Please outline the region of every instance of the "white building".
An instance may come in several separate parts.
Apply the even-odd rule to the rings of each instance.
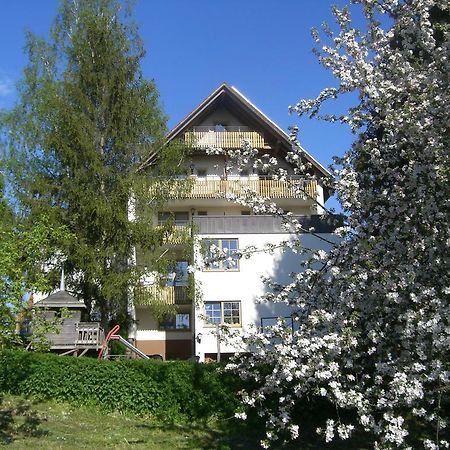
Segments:
[[[191,230],[206,249],[212,244],[230,253],[231,259],[210,264],[195,273],[197,301],[192,301],[192,291],[186,294],[188,260],[181,256],[174,269],[174,275],[166,287],[146,286],[163,300],[176,305],[177,314],[159,321],[152,317],[151,309],[135,298],[137,329],[134,336],[137,347],[147,354],[160,354],[166,359],[196,357],[201,361],[209,358],[216,359],[218,351],[217,324],[223,324],[239,333],[251,325],[262,326],[272,324],[278,316],[286,317],[287,324],[291,320],[287,309],[280,305],[256,304],[255,299],[266,291],[261,278],[262,274],[280,281],[289,281],[289,273],[299,270],[298,255],[277,249],[274,254],[256,253],[248,259],[233,258],[233,251],[252,245],[260,247],[266,243],[277,244],[293,237],[282,227],[280,218],[263,215],[254,215],[249,209],[223,198],[226,193],[240,194],[250,187],[262,196],[269,197],[284,211],[289,211],[305,224],[306,229],[314,225],[316,232],[330,237],[332,228],[319,219],[322,211],[319,205],[324,204],[329,195],[321,180],[330,173],[305,151],[304,158],[311,164],[310,173],[317,175],[317,181],[306,181],[295,175],[293,169],[284,159],[291,148],[290,137],[233,87],[223,84],[208,97],[169,133],[168,140],[181,139],[193,144],[195,149],[190,166],[192,186],[186,194],[167,205],[167,210],[160,213],[159,220],[164,221],[170,213],[181,230]],[[205,148],[212,147],[227,149],[240,148],[243,138],[262,154],[267,154],[278,159],[278,165],[286,169],[291,176],[285,181],[275,180],[264,174],[255,172],[250,166],[242,171],[230,169],[225,155],[207,155]],[[326,248],[321,240],[311,234],[304,234],[303,239],[304,245],[310,248]],[[222,357],[235,353],[237,346],[221,343],[220,350]]]

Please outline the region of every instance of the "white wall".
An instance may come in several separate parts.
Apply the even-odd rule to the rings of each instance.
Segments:
[[[238,271],[226,271],[222,272],[204,271],[196,273],[196,280],[200,283],[202,302],[211,301],[241,301],[241,323],[240,332],[252,325],[260,326],[260,317],[290,316],[290,310],[286,305],[274,304],[255,304],[256,298],[266,292],[266,288],[261,279],[262,275],[269,277],[281,283],[288,283],[290,280],[289,273],[300,271],[299,261],[302,257],[290,251],[276,250],[274,254],[256,253],[248,259],[240,259]],[[201,333],[201,342],[196,344],[196,355],[203,361],[205,353],[217,353],[217,341],[214,328],[206,326],[201,317],[204,313],[204,307],[202,303],[195,314],[195,332],[197,337]],[[243,234],[239,235],[214,235],[209,237],[216,239],[221,238],[237,238],[241,249],[250,245],[255,245],[259,247],[268,242],[276,244],[289,238],[288,234],[259,235],[255,234]],[[305,247],[329,249],[330,245],[324,245],[323,241],[311,235],[302,235],[302,241]],[[239,349],[234,345],[221,344],[221,352],[234,352]],[[323,236],[336,241],[336,236],[325,234]],[[199,236],[203,239],[208,236]]]
[[[215,176],[220,177],[224,175],[224,165],[225,159],[224,155],[207,155],[205,152],[205,155],[196,155],[191,158],[191,161],[195,168],[194,174],[197,174],[197,169],[201,169],[206,170],[207,175],[211,177]],[[294,173],[292,166],[288,164],[283,158],[277,158],[279,168],[285,169],[289,174],[293,175]],[[238,171],[236,167],[232,167],[228,174],[228,177],[233,176],[242,176],[241,172]],[[248,170],[250,178],[251,180],[253,173],[252,162],[244,169]],[[266,153],[266,151],[262,151],[261,155]],[[229,167],[233,165],[228,162]],[[258,180],[258,175],[254,175]]]
[[[139,341],[151,340],[190,339],[192,335],[192,331],[190,330],[185,331],[177,330],[160,330],[158,322],[152,317],[150,308],[141,306],[136,307],[136,312],[138,323],[138,328],[136,334],[136,339]],[[189,311],[185,311],[186,307],[182,312],[191,312]]]

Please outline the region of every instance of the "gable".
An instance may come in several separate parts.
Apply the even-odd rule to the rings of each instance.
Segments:
[[[186,133],[205,133],[209,131],[219,131],[213,127],[220,125],[224,126],[229,133],[236,132],[242,133],[246,131],[256,133],[250,140],[253,146],[265,153],[270,153],[275,156],[284,157],[293,147],[288,135],[235,88],[223,83],[198,106],[171,130],[167,136],[169,142],[174,139],[186,139]],[[330,176],[330,172],[303,149],[305,160],[311,164],[312,169],[319,177]],[[210,142],[211,136],[199,135],[204,142]]]

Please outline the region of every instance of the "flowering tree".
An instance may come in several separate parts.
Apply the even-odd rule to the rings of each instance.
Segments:
[[[243,342],[253,350],[229,366],[245,378],[255,381],[258,387],[243,393],[245,405],[256,409],[266,422],[267,437],[262,443],[266,448],[279,439],[302,437],[302,425],[298,411],[309,398],[321,398],[334,405],[335,410],[318,430],[330,442],[336,435],[345,440],[355,428],[375,436],[375,448],[418,448],[419,444],[430,449],[449,448],[445,439],[449,400],[450,295],[449,229],[450,167],[449,161],[450,131],[449,103],[450,8],[447,0],[352,0],[350,8],[334,9],[338,32],[325,27],[322,35],[314,31],[320,61],[338,79],[338,87],[323,90],[316,99],[300,102],[291,108],[291,112],[348,124],[357,136],[352,147],[337,163],[335,188],[348,219],[347,226],[337,230],[343,239],[327,254],[321,251],[313,253],[306,269],[293,275],[291,284],[282,286],[269,282],[270,292],[262,300],[288,303],[296,324],[293,332],[281,322],[267,331],[248,333]],[[350,92],[358,93],[358,103],[342,116],[322,115],[322,106],[328,100]],[[361,8],[367,26],[362,30],[352,27],[350,9]],[[250,196],[238,200],[264,211],[277,210]],[[301,160],[301,150],[297,148],[289,157],[294,160]],[[420,433],[412,433],[412,426],[420,426]]]

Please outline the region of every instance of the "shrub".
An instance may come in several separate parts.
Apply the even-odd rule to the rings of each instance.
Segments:
[[[77,358],[21,351],[5,350],[0,353],[0,392],[19,394],[38,399],[62,401],[77,405],[91,405],[100,407],[105,410],[112,410],[140,415],[150,415],[164,421],[203,421],[212,417],[223,418],[232,416],[238,404],[237,392],[242,388],[242,382],[235,376],[229,373],[225,373],[220,365],[202,365],[182,361],[166,363],[159,361],[126,360],[116,361],[98,360],[87,358]]]

